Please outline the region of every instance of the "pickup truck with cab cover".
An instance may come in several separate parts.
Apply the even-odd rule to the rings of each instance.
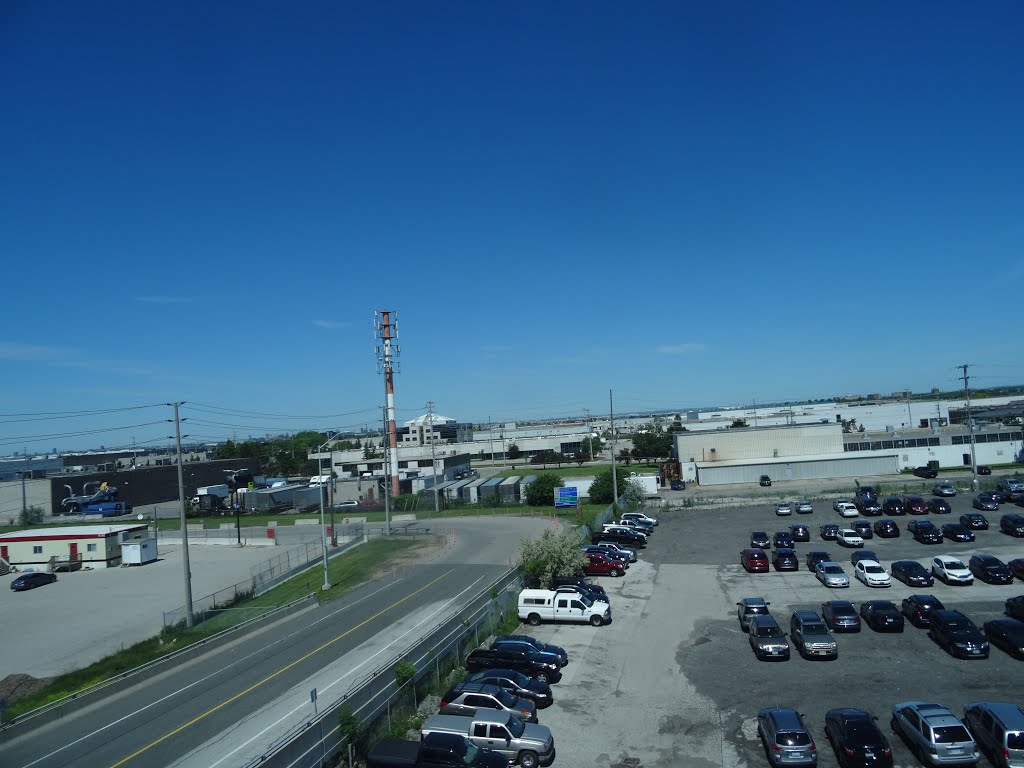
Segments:
[[[555,747],[552,734],[546,726],[524,722],[509,713],[495,712],[478,712],[476,716],[468,717],[440,714],[429,717],[422,725],[421,732],[424,736],[440,733],[453,734],[468,738],[477,747],[498,752],[509,762],[528,768],[551,765],[555,758]]]
[[[425,736],[418,742],[395,739],[383,739],[372,747],[367,756],[367,768],[442,768],[471,766],[475,768],[508,768],[508,758],[503,754],[480,748],[463,735],[447,733],[435,733]]]

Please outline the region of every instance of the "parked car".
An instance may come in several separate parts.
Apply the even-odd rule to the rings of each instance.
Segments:
[[[959,584],[968,585],[973,584],[974,578],[967,566],[957,558],[950,555],[940,555],[933,558],[931,562],[931,569],[932,575],[948,584]]]
[[[522,672],[543,682],[556,682],[561,676],[561,666],[557,658],[547,654],[542,654],[535,651],[511,648],[478,649],[469,652],[464,663],[467,672],[474,672],[494,668],[508,668]]]
[[[817,762],[817,750],[813,739],[804,724],[802,715],[789,708],[773,707],[760,710],[757,719],[757,732],[763,744],[772,766],[815,766]]]
[[[773,546],[776,547],[793,548],[794,544],[793,537],[789,531],[779,531],[774,534],[773,539]]]
[[[973,498],[972,502],[972,506],[976,509],[983,511],[997,511],[999,508],[999,503],[991,493],[980,493]]]
[[[537,626],[543,621],[570,622],[587,622],[596,627],[606,624],[611,620],[611,608],[606,598],[600,599],[588,592],[581,591],[580,587],[573,585],[559,587],[555,590],[525,589],[521,590],[518,597],[517,614],[521,620],[533,626]],[[495,666],[509,666],[500,663]]]
[[[553,590],[561,587],[568,586],[578,587],[581,593],[592,594],[597,595],[599,599],[610,604],[610,601],[603,587],[598,584],[576,576],[554,576],[551,581]]]
[[[592,535],[591,539],[592,543],[597,544],[604,541],[610,541],[635,549],[646,547],[646,539],[642,534],[630,530],[620,529],[615,530],[595,531]]]
[[[810,542],[810,534],[807,526],[800,524],[795,524],[790,526],[790,532],[794,542]]]
[[[896,522],[888,518],[882,518],[874,523],[872,527],[875,534],[882,538],[895,538],[900,536],[900,530]]]
[[[860,514],[869,517],[877,516],[882,514],[882,506],[877,499],[869,499],[856,498],[854,502],[857,509]]]
[[[901,516],[907,514],[902,501],[899,498],[890,496],[885,498],[883,501],[883,513],[894,516]]]
[[[858,548],[864,546],[864,540],[854,529],[842,529],[837,534],[836,540],[839,545],[850,548]]]
[[[1013,575],[1007,565],[1002,561],[994,556],[985,554],[978,554],[971,557],[968,562],[968,568],[975,577],[987,583],[996,584],[1009,584],[1013,582]]]
[[[635,563],[638,558],[636,550],[632,548],[616,542],[608,541],[599,541],[591,546],[597,546],[598,548],[625,555],[631,563]]]
[[[1009,617],[1024,621],[1024,595],[1008,598],[1005,602],[1004,607],[1004,611]]]
[[[511,649],[533,650],[541,654],[547,654],[557,659],[560,666],[564,668],[569,662],[568,652],[562,647],[542,642],[530,636],[517,634],[515,635],[496,636],[491,645],[492,649],[506,648]]]
[[[770,548],[771,542],[771,538],[767,532],[763,531],[755,531],[751,533],[750,542],[750,547],[765,549]]]
[[[630,563],[629,556],[619,552],[606,549],[592,544],[587,545],[580,545],[579,550],[585,554],[591,554],[589,553],[599,554],[621,565],[623,569],[628,570]]]
[[[757,659],[761,660],[771,658],[788,660],[790,656],[790,648],[787,638],[772,615],[751,616],[748,626],[748,639]]]
[[[908,496],[903,498],[903,505],[904,509],[908,514],[915,515],[923,515],[928,513],[928,507],[924,499],[919,496]]]
[[[429,733],[420,740],[406,740],[386,738],[375,743],[369,750],[366,763],[369,768],[413,768],[420,766],[435,768],[462,768],[467,765],[476,768],[508,768],[509,762],[507,757],[499,752],[479,748],[464,735],[451,733]]]
[[[937,470],[927,466],[920,466],[913,469],[913,474],[918,477],[926,479],[932,479],[936,478],[938,474]]]
[[[472,717],[438,714],[427,717],[419,729],[424,739],[436,734],[455,734],[467,737],[479,748],[500,753],[509,767],[514,764],[524,768],[534,768],[551,765],[555,759],[555,744],[550,730],[545,726],[524,722],[509,714],[495,711],[481,711]],[[418,767],[431,764],[418,763]]]
[[[1014,619],[997,619],[986,622],[983,626],[984,633],[988,641],[1008,654],[1019,660],[1024,660],[1024,622]]]
[[[1024,537],[1024,516],[1014,513],[1001,515],[1000,524],[1000,529],[1002,532],[1015,537]]]
[[[838,646],[821,617],[813,611],[805,610],[797,610],[792,613],[790,625],[790,636],[794,646],[803,658],[823,658],[834,659],[838,658]]]
[[[1007,563],[1009,569],[1018,580],[1024,581],[1024,558],[1015,558]]]
[[[877,632],[904,632],[904,619],[900,611],[892,601],[886,600],[870,600],[861,603],[860,612],[861,617],[867,625]]]
[[[899,560],[891,563],[890,568],[891,576],[911,587],[929,587],[933,585],[934,579],[932,575],[918,561],[912,560]]]
[[[943,481],[935,484],[932,489],[932,493],[936,496],[945,497],[953,497],[957,495],[957,490],[951,483]]]
[[[964,543],[965,542],[971,542],[975,541],[975,536],[973,532],[965,526],[958,523],[948,523],[941,526],[942,533],[945,538],[951,541]]]
[[[887,587],[891,586],[891,578],[889,573],[875,560],[861,560],[856,563],[854,570],[855,577],[864,584],[869,587]]]
[[[944,605],[939,599],[929,594],[915,594],[903,599],[901,606],[902,613],[914,626],[924,628],[930,625],[930,615],[932,611],[944,609]]]
[[[964,706],[964,723],[968,726],[977,742],[980,750],[987,755],[990,761],[1001,768],[1017,768],[1024,765],[1024,711],[1018,703],[984,702],[974,702]]]
[[[856,517],[858,513],[857,507],[848,499],[838,499],[833,502],[833,508],[841,517],[848,518]]]
[[[948,502],[941,498],[932,498],[926,502],[929,513],[936,514],[951,514],[951,507]]]
[[[929,636],[955,658],[989,658],[989,643],[973,621],[958,610],[944,609],[931,611]]]
[[[740,563],[748,573],[764,573],[769,571],[769,560],[765,550],[758,548],[750,548],[740,551]]]
[[[873,550],[861,549],[860,550],[853,552],[850,559],[851,564],[855,566],[860,560],[879,560],[878,556]]]
[[[624,526],[632,529],[642,534],[649,539],[653,533],[654,527],[634,518],[623,518],[619,520],[618,525]]]
[[[996,489],[1002,494],[1004,499],[1012,501],[1017,501],[1024,497],[1024,482],[1015,477],[1004,477],[997,482]]]
[[[859,632],[861,628],[861,620],[852,602],[845,600],[832,600],[821,603],[821,615],[827,626],[834,632]]]
[[[25,591],[49,584],[57,581],[57,577],[54,573],[36,572],[28,572],[20,575],[11,581],[10,585],[11,591]]]
[[[749,597],[737,602],[737,617],[744,632],[748,631],[750,621],[753,616],[765,615],[769,615],[769,610],[770,602],[766,601],[761,597]]]
[[[550,684],[535,679],[515,670],[497,668],[468,673],[463,682],[494,685],[507,690],[516,696],[533,701],[538,708],[549,707],[553,702],[553,696]]]
[[[792,508],[789,502],[780,502],[775,505],[775,512],[777,516],[787,516],[792,514]]]
[[[858,485],[855,495],[855,500],[872,501],[877,501],[877,494],[873,486],[867,485]]]
[[[805,556],[805,563],[808,570],[813,572],[818,562],[832,561],[832,558],[827,551],[810,551]]]
[[[813,506],[809,501],[803,500],[795,503],[795,509],[798,514],[809,514],[813,513]]]
[[[851,528],[857,532],[863,539],[869,539],[873,538],[873,532],[871,523],[867,520],[855,520],[851,526]]]
[[[850,586],[849,578],[845,571],[838,563],[831,561],[824,561],[816,564],[814,571],[816,577],[824,586],[832,588],[844,588]]]
[[[770,487],[772,484],[771,478],[766,474],[760,476],[759,481],[759,485],[763,487]]]
[[[825,524],[819,527],[819,532],[820,538],[827,541],[835,541],[838,533],[840,529],[838,525],[832,524]]]
[[[613,577],[618,577],[623,576],[628,565],[617,560],[613,560],[607,556],[603,554],[595,552],[585,552],[586,562],[583,568],[583,572],[587,575],[596,576],[605,575]]]
[[[893,704],[892,709],[891,729],[904,739],[914,754],[924,756],[932,765],[957,764],[976,764],[981,757],[977,746],[969,731],[957,717],[945,705],[916,701]]]
[[[967,528],[973,530],[989,530],[989,522],[985,516],[979,513],[967,513],[960,516],[959,522]]]
[[[496,685],[468,682],[453,684],[442,697],[439,707],[439,714],[473,717],[479,709],[510,713],[524,722],[534,723],[538,722],[535,703],[528,699],[518,697],[507,690]]]
[[[794,550],[790,548],[781,547],[774,550],[773,557],[773,565],[776,571],[795,571],[799,569],[799,562],[796,554]]]
[[[991,468],[986,465],[978,465],[976,469],[978,475],[991,475]]]
[[[659,523],[657,519],[642,512],[636,511],[631,512],[626,512],[621,515],[621,519],[634,519],[650,527],[657,527]]]
[[[913,538],[917,541],[924,544],[940,544],[943,540],[943,533],[931,521],[924,519],[916,519],[910,521],[907,526],[908,531],[912,533]]]
[[[858,709],[842,708],[827,711],[825,717],[825,732],[842,768],[862,768],[869,765],[878,768],[892,768],[893,764],[891,747],[875,722],[875,718],[866,711]]]

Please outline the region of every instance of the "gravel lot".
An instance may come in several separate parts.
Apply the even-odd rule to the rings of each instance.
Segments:
[[[840,521],[829,504],[818,502],[814,514],[777,518],[767,501],[756,506],[649,511],[662,522],[637,564],[621,579],[599,579],[612,597],[613,623],[605,627],[543,625],[529,630],[535,637],[567,647],[571,659],[555,688],[555,704],[541,713],[541,722],[553,729],[558,750],[557,764],[572,766],[638,766],[642,768],[768,765],[756,733],[755,714],[763,706],[792,706],[803,712],[819,748],[819,766],[838,765],[823,732],[824,713],[832,707],[856,706],[873,712],[887,736],[890,705],[910,698],[935,700],[958,710],[972,700],[1024,701],[1024,665],[993,647],[989,660],[955,661],[910,623],[903,634],[877,634],[866,627],[857,635],[837,635],[838,661],[805,661],[795,651],[788,663],[757,662],[735,617],[735,602],[744,596],[762,596],[771,601],[771,610],[787,631],[790,611],[801,608],[817,609],[827,599],[890,599],[897,603],[913,591],[933,593],[949,607],[961,609],[978,624],[1001,615],[1004,598],[1024,592],[1023,584],[950,587],[941,583],[917,591],[895,581],[893,588],[872,590],[855,581],[849,589],[830,590],[820,585],[805,568],[803,557],[811,549],[823,549],[847,565],[852,551],[818,538],[818,525]],[[952,553],[966,560],[972,553],[987,552],[1005,560],[1024,556],[1024,540],[1009,538],[996,530],[980,531],[974,544],[923,545],[911,540],[904,528],[912,516],[896,517],[902,531],[900,539],[871,539],[866,546],[878,552],[884,566],[896,559],[917,559],[925,565],[934,554]],[[811,527],[811,543],[796,543],[801,571],[790,573],[746,574],[737,563],[752,530],[779,531],[798,521]],[[890,735],[897,767],[919,765],[898,737]],[[971,509],[969,496],[952,499],[953,515],[930,516],[938,526]],[[999,514],[987,515],[997,525]]]

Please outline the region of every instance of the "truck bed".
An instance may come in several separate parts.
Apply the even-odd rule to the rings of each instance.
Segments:
[[[420,746],[419,742],[396,739],[383,739],[373,746],[367,756],[367,768],[415,768],[418,762]]]

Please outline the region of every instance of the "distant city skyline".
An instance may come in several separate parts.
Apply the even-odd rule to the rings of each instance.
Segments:
[[[367,426],[379,422],[384,386],[374,358],[373,312],[397,310],[401,369],[395,384],[399,422],[434,408],[475,423],[607,412],[609,388],[620,412],[837,397],[842,394],[959,388],[959,364],[971,364],[972,386],[989,387],[1024,382],[1014,287],[1024,276],[1024,103],[1019,99],[1024,8],[1020,3],[688,4],[656,1],[632,8],[613,2],[521,4],[281,4],[254,0],[243,8],[194,2],[155,4],[115,0],[99,5],[23,3],[0,16],[0,144],[6,151],[0,181],[0,246],[9,274],[0,335],[0,454],[37,449],[164,444],[173,432],[167,402],[183,401],[183,432],[204,443],[239,434]]]

